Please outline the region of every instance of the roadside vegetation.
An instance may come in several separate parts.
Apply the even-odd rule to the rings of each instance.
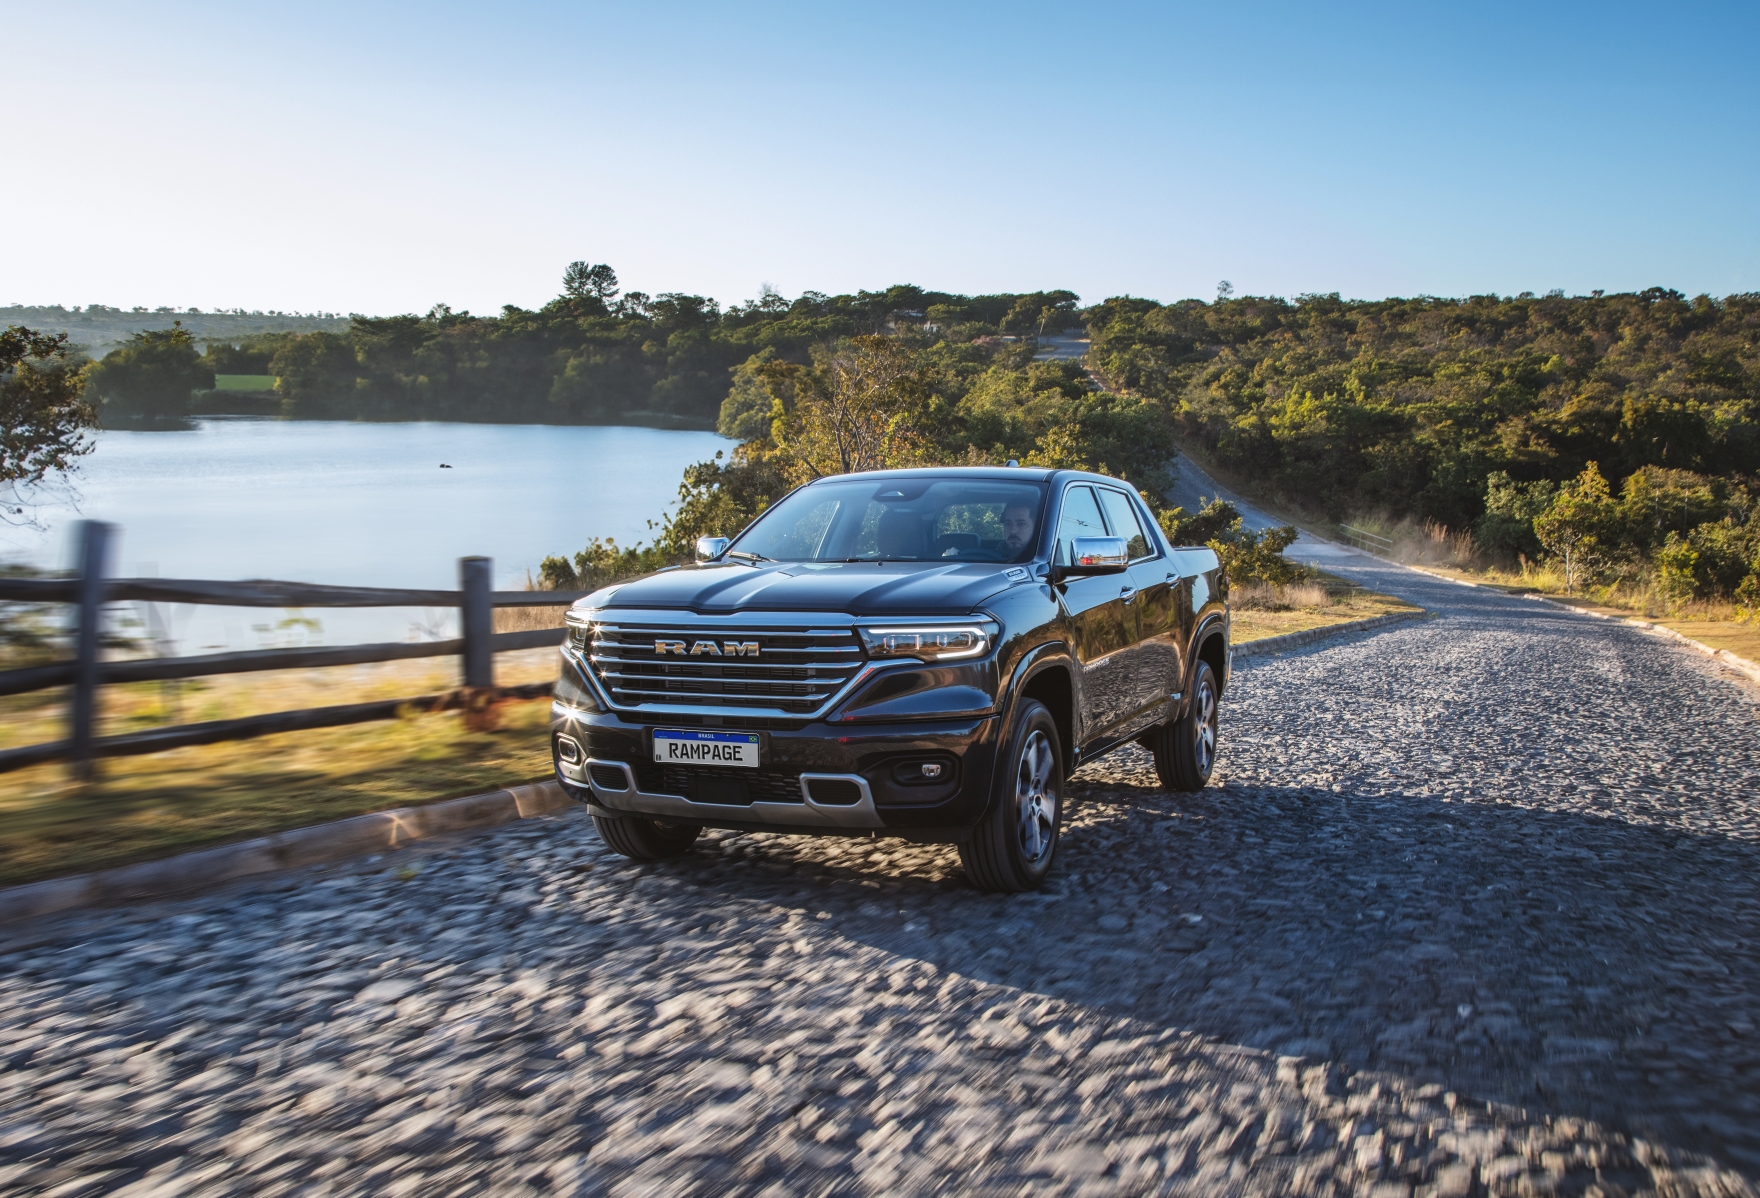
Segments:
[[[463,712],[413,713],[391,721],[306,731],[101,761],[95,782],[79,784],[61,764],[44,764],[0,775],[0,886],[108,867],[399,806],[425,803],[551,777],[548,699],[502,702],[491,727],[468,727]],[[458,686],[456,664],[442,660],[229,676],[172,683],[144,683],[104,688],[101,733],[112,734],[251,713],[438,693]],[[63,692],[0,697],[0,749],[49,740],[61,735],[66,715]],[[554,679],[554,650],[540,649],[500,655],[496,671],[505,685]]]

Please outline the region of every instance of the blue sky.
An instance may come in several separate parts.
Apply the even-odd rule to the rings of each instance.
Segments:
[[[1242,293],[1337,291],[1349,296],[1675,287],[1692,294],[1760,290],[1760,12],[1755,4],[1026,5],[568,4],[28,4],[0,0],[8,44],[0,96],[15,135],[0,215],[14,229],[0,266],[0,302],[391,312],[543,303],[572,259],[611,262],[627,287],[749,299],[766,281],[787,295],[909,283],[967,293],[1069,287],[1091,302],[1113,294],[1208,298],[1225,277]]]

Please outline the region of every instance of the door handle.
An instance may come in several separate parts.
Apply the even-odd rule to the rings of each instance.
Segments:
[[[1128,602],[1136,594],[1136,588],[1130,586],[1122,587],[1119,596],[1120,598]]]
[[[1172,582],[1178,579],[1179,575],[1174,572],[1168,572],[1165,576],[1164,581]]]

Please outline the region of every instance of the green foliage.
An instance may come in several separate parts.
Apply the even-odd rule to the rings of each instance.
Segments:
[[[1590,462],[1576,479],[1561,486],[1545,510],[1533,520],[1534,533],[1543,546],[1562,560],[1568,594],[1605,562],[1607,552],[1618,536],[1617,508],[1596,462]]]
[[[65,334],[47,335],[16,325],[0,331],[0,495],[10,500],[0,511],[0,519],[22,517],[30,490],[57,476],[65,475],[93,447],[85,432],[96,423],[93,410],[85,400],[84,359],[70,352]]]
[[[87,370],[88,387],[104,416],[156,420],[181,418],[187,414],[192,393],[214,388],[214,369],[195,349],[192,335],[178,322],[171,329],[142,331]]]
[[[1187,514],[1184,508],[1176,506],[1157,512],[1157,519],[1170,544],[1177,546],[1199,546],[1234,536],[1243,527],[1240,514],[1233,504],[1225,500],[1213,499],[1197,514]]]
[[[1671,602],[1712,598],[1722,595],[1738,595],[1750,572],[1760,572],[1760,528],[1729,520],[1701,523],[1685,534],[1670,530],[1655,556],[1658,591]]]
[[[1760,460],[1760,376],[1753,347],[1760,332],[1760,295],[1688,298],[1655,287],[1642,293],[1593,297],[1341,300],[1335,295],[1227,298],[1164,305],[1123,296],[1088,310],[1092,363],[1111,387],[1155,398],[1226,466],[1303,506],[1338,518],[1375,510],[1469,529],[1486,513],[1490,472],[1504,471],[1514,483],[1565,482],[1595,460],[1616,480],[1649,466],[1725,477],[1753,471]]]
[[[1256,531],[1237,527],[1229,536],[1210,540],[1209,545],[1217,554],[1231,584],[1261,583],[1284,585],[1305,579],[1313,574],[1309,569],[1283,557],[1283,551],[1296,540],[1299,534],[1294,526],[1285,525]]]
[[[540,579],[547,589],[572,590],[593,590],[619,580],[647,573],[676,563],[658,548],[639,545],[620,549],[614,540],[594,537],[584,549],[574,555],[572,565],[567,559],[557,556],[546,557],[540,564]]]
[[[1496,557],[1506,560],[1539,556],[1541,545],[1534,532],[1534,520],[1549,507],[1558,487],[1550,480],[1544,479],[1526,483],[1516,482],[1506,471],[1497,470],[1488,475],[1485,510],[1474,526],[1475,540],[1482,549]]]

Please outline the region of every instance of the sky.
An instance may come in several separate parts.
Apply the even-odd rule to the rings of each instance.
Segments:
[[[1211,298],[1223,278],[1240,294],[1447,295],[1673,287],[1689,294],[1760,291],[1760,5],[1748,4],[854,4],[331,3],[0,3],[7,44],[0,91],[12,146],[0,203],[0,303],[398,313],[445,304],[483,314],[546,302],[570,260],[611,263],[626,288],[747,300],[767,283],[788,296],[912,283],[965,294],[1068,288],[1090,303],[1114,295]]]

